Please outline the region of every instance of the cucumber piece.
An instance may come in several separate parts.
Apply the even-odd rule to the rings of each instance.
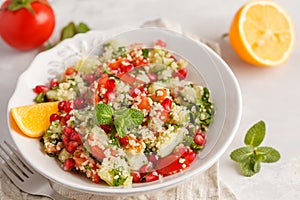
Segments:
[[[58,160],[62,163],[64,163],[65,160],[71,157],[71,154],[64,148],[63,148],[58,155]]]
[[[184,136],[188,134],[188,130],[185,128],[179,128],[174,131],[160,136],[159,136],[158,140],[161,141],[163,141],[158,148],[157,156],[164,157],[172,153],[176,146],[183,142],[184,138]]]

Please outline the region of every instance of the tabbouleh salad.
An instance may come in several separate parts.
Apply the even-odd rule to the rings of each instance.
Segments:
[[[83,58],[74,65],[67,68],[59,79],[52,79],[48,85],[37,85],[33,90],[38,94],[35,100],[39,103],[49,101],[59,101],[58,108],[60,113],[52,114],[50,118],[51,124],[41,140],[45,153],[57,159],[64,170],[82,173],[95,183],[105,182],[111,186],[129,186],[133,183],[150,182],[181,171],[189,167],[196,158],[197,153],[201,152],[206,142],[206,134],[213,117],[214,110],[208,88],[196,84],[186,80],[188,62],[176,56],[166,49],[166,45],[163,41],[159,40],[154,43],[152,48],[146,48],[141,44],[121,45],[115,41],[110,41],[103,45],[103,54]]]

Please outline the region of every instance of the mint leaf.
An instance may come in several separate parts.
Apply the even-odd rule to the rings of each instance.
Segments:
[[[255,160],[257,161],[254,162],[253,171],[253,172],[258,173],[259,172],[261,168],[260,161]]]
[[[241,172],[245,176],[252,176],[257,173],[261,170],[261,162],[268,163],[277,162],[280,158],[280,153],[272,147],[262,146],[264,147],[259,147],[265,136],[265,132],[266,130],[264,121],[259,121],[250,128],[245,135],[244,142],[247,146],[239,148],[231,152],[230,156],[232,160],[240,163]]]
[[[133,128],[140,125],[142,122],[144,118],[144,113],[139,110],[132,108],[122,108],[124,109],[117,110],[114,115],[114,124],[118,133],[121,137],[124,137],[126,134],[129,128]]]
[[[256,150],[256,154],[261,155],[263,155],[261,162],[269,163],[276,162],[280,159],[281,156],[279,152],[275,149],[271,147],[267,147],[263,146],[265,147],[258,147]]]
[[[95,111],[97,123],[101,125],[106,124],[111,124],[113,121],[113,117],[114,111],[112,107],[106,104],[97,104],[95,107]]]
[[[264,139],[266,130],[264,121],[260,121],[255,124],[247,131],[244,142],[245,144],[250,146],[255,147],[259,146],[263,140]]]
[[[249,177],[254,175],[255,173],[256,172],[252,169],[254,169],[255,161],[254,155],[250,156],[249,156],[247,160],[244,162],[240,163],[241,171],[243,175]]]
[[[233,151],[230,155],[231,159],[237,162],[242,162],[246,161],[249,157],[250,156],[254,154],[254,152],[252,151],[254,151],[253,147],[248,146],[246,147],[241,147]]]

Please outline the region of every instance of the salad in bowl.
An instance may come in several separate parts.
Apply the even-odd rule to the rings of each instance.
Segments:
[[[161,40],[153,41],[153,47],[145,47],[142,43],[124,44],[119,41],[108,41],[103,46],[103,53],[98,56],[94,55],[78,60],[75,65],[67,68],[59,79],[52,79],[47,85],[38,85],[33,89],[37,94],[36,101],[39,103],[47,101],[59,101],[58,106],[59,112],[51,115],[49,119],[51,123],[41,140],[45,153],[56,158],[64,170],[81,172],[88,178],[97,183],[103,181],[111,186],[129,186],[133,183],[150,182],[182,171],[188,168],[203,149],[206,142],[206,133],[213,118],[213,104],[210,98],[210,89],[186,80],[189,63],[165,48],[167,44]]]

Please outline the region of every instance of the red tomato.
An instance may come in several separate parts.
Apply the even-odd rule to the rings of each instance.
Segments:
[[[24,0],[24,6],[18,9],[13,10],[14,6],[11,6],[18,0],[6,0],[2,5],[0,11],[0,34],[4,41],[11,46],[17,49],[22,50],[28,50],[36,48],[40,46],[49,39],[54,29],[55,25],[55,16],[53,11],[51,7],[46,0],[38,0],[31,2],[31,4],[29,0]],[[31,11],[24,7],[29,4],[33,10]]]

